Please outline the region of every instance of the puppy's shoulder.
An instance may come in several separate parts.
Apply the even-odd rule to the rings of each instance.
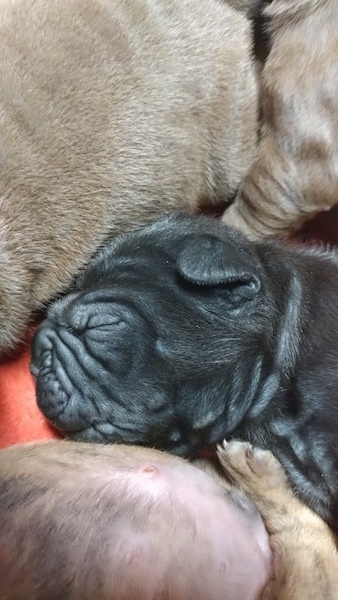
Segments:
[[[267,3],[263,9],[263,15],[267,29],[272,33],[278,29],[286,27],[290,24],[300,22],[305,18],[315,13],[323,10],[326,11],[337,8],[336,0],[274,0],[270,3]]]

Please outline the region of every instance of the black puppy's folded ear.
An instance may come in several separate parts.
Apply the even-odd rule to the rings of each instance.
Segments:
[[[180,275],[188,282],[201,286],[208,286],[225,285],[229,291],[238,299],[249,300],[257,295],[261,287],[261,281],[258,274],[258,263],[251,253],[247,251],[242,243],[237,244],[230,239],[224,240],[208,234],[202,234],[185,240],[177,259],[177,269]]]

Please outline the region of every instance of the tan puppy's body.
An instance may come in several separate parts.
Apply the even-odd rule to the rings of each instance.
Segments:
[[[218,448],[218,457],[231,481],[249,496],[260,512],[270,537],[270,543],[275,559],[275,579],[271,582],[263,595],[263,600],[336,600],[338,596],[338,555],[336,541],[328,526],[293,494],[282,467],[270,452],[252,448],[248,443],[234,441]]]
[[[225,201],[234,195],[254,156],[256,141],[256,79],[251,57],[251,26],[244,15],[218,0],[45,0],[4,0],[0,7],[0,353],[13,348],[22,338],[32,313],[68,287],[73,278],[110,235],[146,224],[162,211],[176,209],[193,211],[203,202]]]
[[[224,216],[226,222],[238,228],[251,237],[285,236],[317,212],[328,209],[338,202],[338,4],[336,0],[275,0],[262,11],[270,39],[271,49],[263,69],[261,87],[262,131],[257,156],[233,204]]]
[[[144,447],[117,445],[102,445],[61,441],[11,447],[0,452],[0,600],[258,600],[272,572],[272,556],[268,535],[258,512],[247,497],[223,479],[220,483],[183,459]]]
[[[65,441],[14,446],[0,452],[0,597],[9,600],[93,600],[150,600],[187,600],[199,598],[206,600],[335,600],[338,596],[338,555],[332,534],[326,524],[293,496],[281,466],[269,451],[253,450],[247,443],[234,441],[218,448],[219,463],[199,459],[195,464],[162,452],[136,446],[88,444]]]

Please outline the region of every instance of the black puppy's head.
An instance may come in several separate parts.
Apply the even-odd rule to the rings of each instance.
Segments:
[[[80,278],[75,291],[52,305],[47,319],[38,330],[33,341],[32,372],[36,378],[38,405],[47,418],[70,438],[89,441],[122,442],[150,445],[187,455],[199,447],[217,441],[234,429],[249,410],[258,387],[262,370],[261,356],[269,342],[262,269],[254,246],[237,233],[211,218],[174,215],[164,218],[139,232],[123,235],[105,247]]]

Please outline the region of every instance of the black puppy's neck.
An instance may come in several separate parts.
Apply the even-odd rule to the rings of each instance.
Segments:
[[[237,379],[235,371],[231,384],[227,386],[225,403],[227,407],[228,436],[248,438],[257,444],[257,439],[262,444],[267,435],[267,425],[272,419],[288,410],[287,405],[289,395],[296,372],[299,366],[299,358],[304,348],[304,332],[307,328],[307,322],[311,319],[312,297],[315,293],[316,285],[315,273],[304,270],[304,257],[282,245],[277,251],[275,245],[271,248],[266,244],[257,244],[257,248],[265,275],[264,290],[269,319],[266,323],[265,338],[257,341],[256,348],[248,348],[247,372]],[[250,359],[249,353],[255,353],[255,360]],[[322,266],[319,258],[317,268]]]

